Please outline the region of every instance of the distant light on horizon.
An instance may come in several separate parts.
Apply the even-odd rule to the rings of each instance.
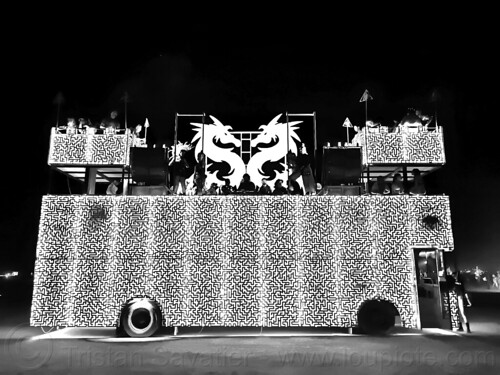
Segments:
[[[19,275],[18,271],[12,271],[14,272],[4,273],[6,274],[1,274],[0,277],[2,277],[6,278],[6,279],[10,277],[14,277]]]

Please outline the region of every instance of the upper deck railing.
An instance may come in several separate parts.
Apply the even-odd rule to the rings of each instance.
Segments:
[[[55,165],[92,166],[111,166],[128,165],[130,156],[130,147],[132,143],[132,135],[127,128],[123,133],[105,134],[67,134],[59,133],[56,128],[52,128],[50,140],[50,145],[48,159],[48,165]]]
[[[363,129],[364,135],[362,143],[362,164],[365,166],[389,164],[412,164],[410,165],[427,164],[444,165],[446,161],[445,154],[442,127],[438,126],[435,130],[429,131],[423,129],[419,129],[394,132],[386,132],[379,128],[378,131],[369,131],[366,127]]]

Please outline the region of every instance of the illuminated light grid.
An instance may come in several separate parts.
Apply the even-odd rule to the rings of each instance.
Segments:
[[[444,164],[446,160],[444,150],[443,135],[441,131],[437,132],[431,132],[405,133],[375,133],[365,132],[365,139],[364,144],[365,152],[362,153],[362,165],[383,164]]]
[[[55,133],[54,128],[51,135],[48,162],[49,165],[59,164],[70,165],[129,165],[130,148],[132,136],[128,130],[125,134],[96,134],[92,135],[80,134],[69,135]]]
[[[158,300],[163,312],[165,324],[172,326],[328,326],[349,327],[357,325],[357,310],[365,299],[380,298],[392,301],[399,310],[403,326],[417,328],[419,320],[412,246],[431,246],[453,250],[453,244],[448,197],[444,196],[65,196],[43,196],[31,317],[32,326],[114,326],[121,306],[130,297],[147,295]],[[439,217],[437,229],[426,228],[421,219],[428,215]]]

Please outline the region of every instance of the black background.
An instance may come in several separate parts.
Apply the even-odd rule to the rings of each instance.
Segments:
[[[77,191],[80,186],[48,172],[47,161],[50,128],[55,125],[57,111],[53,101],[58,92],[63,92],[65,102],[61,108],[60,118],[85,116],[97,121],[117,107],[123,125],[123,103],[120,98],[126,90],[130,96],[128,125],[143,123],[147,116],[151,125],[148,131],[149,142],[167,143],[172,140],[175,113],[208,113],[237,130],[254,130],[281,112],[317,112],[319,143],[345,141],[344,119],[348,117],[354,125],[364,122],[364,105],[358,101],[366,88],[374,98],[368,105],[368,117],[385,122],[401,119],[408,107],[420,108],[432,115],[435,108],[429,97],[437,89],[440,97],[437,107],[439,124],[444,128],[447,165],[427,178],[429,192],[450,195],[457,261],[461,267],[478,265],[484,269],[500,269],[500,220],[496,211],[499,207],[500,169],[498,161],[497,102],[498,57],[494,20],[489,20],[491,10],[451,9],[391,9],[382,17],[359,5],[355,12],[309,8],[307,12],[268,14],[268,9],[259,8],[243,17],[244,10],[227,9],[229,15],[215,19],[210,13],[196,20],[186,11],[177,10],[140,12],[129,8],[126,16],[119,13],[120,7],[106,11],[102,9],[32,9],[8,13],[13,26],[3,26],[3,49],[4,133],[0,229],[0,271],[17,270],[30,273],[34,265],[41,198],[48,191],[49,177],[60,192]]]

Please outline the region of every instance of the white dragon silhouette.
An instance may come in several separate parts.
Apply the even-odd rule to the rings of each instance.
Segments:
[[[230,133],[232,127],[228,125],[223,125],[219,120],[212,116],[208,116],[212,119],[213,124],[209,124],[195,123],[191,123],[195,128],[196,133],[190,143],[196,143],[195,152],[195,158],[202,151],[202,127],[204,140],[203,149],[205,156],[215,162],[225,162],[229,164],[230,168],[229,172],[223,177],[230,180],[230,184],[238,186],[240,184],[242,177],[245,172],[245,164],[239,155],[233,152],[234,148],[239,148],[242,142]],[[216,173],[207,172],[206,186],[210,186],[213,181],[221,186],[224,182],[217,178]],[[234,145],[234,147],[226,148],[218,146],[216,142]],[[211,166],[207,163],[207,169]]]
[[[278,121],[282,114],[278,114],[268,125],[262,125],[258,128],[263,131],[255,138],[251,142],[251,147],[257,147],[259,151],[251,157],[247,166],[247,172],[255,183],[259,185],[262,178],[267,178],[262,169],[263,164],[269,161],[274,162],[281,161],[290,150],[297,156],[297,145],[295,141],[301,142],[296,130],[298,129],[297,125],[304,121],[298,121],[288,122],[288,143],[287,140],[287,123],[282,123]],[[272,188],[276,179],[282,179],[285,185],[288,178],[287,166],[281,163],[285,169],[282,173],[277,172],[276,177],[267,182]],[[267,144],[278,141],[277,143],[269,147],[265,148],[258,147],[259,144]],[[303,186],[302,179],[300,176],[297,181],[301,187]]]

